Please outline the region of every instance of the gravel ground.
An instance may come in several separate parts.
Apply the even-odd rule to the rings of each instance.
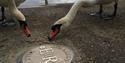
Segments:
[[[69,47],[74,51],[75,55],[73,60],[72,63],[125,63],[125,39],[125,10],[124,12],[125,6],[125,1],[120,1],[120,4],[118,9],[118,13],[115,19],[111,20],[105,20],[101,19],[98,17],[88,15],[88,13],[92,12],[93,10],[96,11],[98,10],[97,6],[92,8],[80,8],[76,17],[71,26],[61,32],[58,36],[53,42],[49,42],[47,39],[48,34],[50,30],[50,26],[57,20],[65,15],[69,10],[71,6],[70,4],[54,6],[54,7],[49,6],[49,7],[34,8],[20,9],[25,15],[29,24],[31,32],[32,32],[32,36],[31,38],[27,38],[19,28],[18,24],[16,27],[6,27],[4,28],[0,27],[0,63],[16,63],[16,60],[19,55],[22,51],[25,51],[32,47],[44,44],[54,44],[63,45]],[[109,13],[111,13],[112,9],[112,6],[110,5],[108,6],[106,6],[105,11]],[[7,14],[8,17],[11,17],[9,16],[11,15]]]

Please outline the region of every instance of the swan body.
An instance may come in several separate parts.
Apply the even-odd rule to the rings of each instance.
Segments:
[[[69,26],[69,24],[70,26],[72,22],[76,15],[78,10],[81,6],[86,7],[91,7],[95,5],[102,5],[109,4],[115,2],[117,3],[118,0],[76,0],[76,1],[73,5],[70,10],[67,14],[67,15],[63,17],[54,23],[51,29],[52,30],[49,37],[48,36],[49,40],[52,40],[54,37],[55,39],[55,37],[60,31],[61,30]],[[116,9],[115,12],[114,13],[116,13]],[[117,9],[116,5],[115,6]],[[114,15],[115,15],[116,14],[114,14]],[[61,24],[61,25],[60,26],[60,24]],[[57,31],[58,31],[58,32],[57,33]]]
[[[20,12],[16,6],[16,5],[20,5],[18,4],[22,2],[25,0],[0,0],[0,6],[4,7],[8,7],[9,12],[10,12],[14,19],[16,19],[19,23],[24,32],[28,37],[32,35],[31,34],[28,28],[28,26],[26,22],[25,16]]]

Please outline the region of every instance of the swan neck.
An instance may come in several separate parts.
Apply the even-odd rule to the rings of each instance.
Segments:
[[[16,3],[15,5],[15,0],[9,0],[9,4],[8,2],[9,5],[8,6],[11,11],[16,10],[17,10]]]
[[[75,15],[76,15],[78,10],[82,5],[82,1],[79,0],[75,2],[70,10],[66,16],[67,17],[71,20],[68,21],[72,21],[75,17]]]

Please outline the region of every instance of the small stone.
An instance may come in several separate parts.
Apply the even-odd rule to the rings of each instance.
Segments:
[[[115,52],[115,50],[110,50],[113,52]]]

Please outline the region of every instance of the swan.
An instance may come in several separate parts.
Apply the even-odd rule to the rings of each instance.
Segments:
[[[114,12],[113,12],[112,16],[115,16],[117,11],[118,0],[76,0],[76,1],[73,5],[70,10],[67,14],[67,15],[63,17],[54,23],[51,28],[51,31],[48,38],[50,41],[53,40],[60,31],[61,30],[69,26],[72,22],[76,15],[78,10],[81,6],[86,7],[91,7],[95,5],[100,5],[100,9],[99,13],[101,17],[102,13],[102,7],[103,9],[102,5],[109,4],[115,2],[114,8]]]
[[[5,7],[9,7],[7,6],[9,5],[4,3],[8,3],[8,0],[4,0],[4,1],[1,0],[0,3],[2,15],[1,13],[2,17],[2,19],[0,19],[0,21],[4,21],[6,19],[5,14]],[[15,0],[16,6],[19,6],[20,4],[21,3],[25,1],[26,0]]]
[[[0,6],[3,6],[1,7],[2,13],[2,19],[0,20],[4,20],[5,18],[4,11],[4,7],[8,7],[9,11],[14,18],[19,22],[20,26],[25,34],[26,34],[27,37],[30,37],[31,35],[30,31],[29,30],[28,26],[26,22],[25,16],[17,9],[15,2],[18,3],[23,0],[3,0],[5,1],[1,0],[0,1]]]

